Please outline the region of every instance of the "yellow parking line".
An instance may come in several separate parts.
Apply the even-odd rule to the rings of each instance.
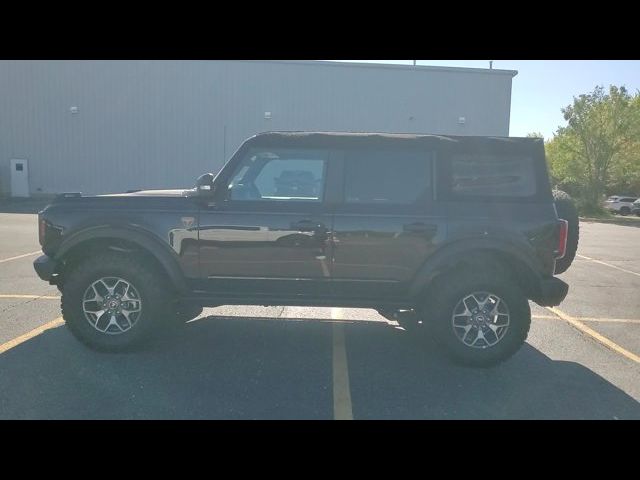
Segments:
[[[619,267],[593,258],[582,255],[576,254],[577,257],[591,261],[597,263],[616,269],[624,272],[638,276],[640,276],[640,273],[639,273]]]
[[[572,317],[556,308],[552,307],[545,307],[550,311],[579,330],[595,339],[597,341],[625,357],[637,363],[640,363],[640,356],[637,355],[625,349],[609,339],[600,334],[586,325],[576,318]]]
[[[583,322],[591,322],[614,323],[640,324],[640,319],[630,319],[608,318],[582,317],[572,317],[577,320]],[[532,315],[533,319],[561,320],[563,320],[557,316],[545,315]]]
[[[353,420],[348,368],[343,324],[336,321],[333,325],[333,383],[334,417],[335,420]],[[342,318],[342,310],[338,308],[332,308],[331,313],[332,319],[337,320]]]
[[[627,319],[605,318],[582,317],[578,317],[577,320],[585,322],[591,322],[614,323],[640,324],[640,319]]]
[[[41,249],[37,251],[33,252],[8,258],[4,259],[0,259],[0,263],[3,263],[31,256],[41,253]]]
[[[58,296],[35,295],[22,295],[4,294],[0,294],[0,299],[33,299],[54,300],[58,300],[62,297]]]
[[[1,354],[23,343],[32,338],[41,334],[47,330],[57,327],[65,323],[62,317],[59,317],[54,320],[34,329],[27,333],[20,336],[0,345],[0,354]]]

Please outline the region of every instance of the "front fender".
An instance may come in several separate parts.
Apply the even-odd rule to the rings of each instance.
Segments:
[[[81,244],[102,239],[119,239],[134,243],[140,248],[146,251],[155,258],[167,274],[174,286],[179,292],[184,293],[188,292],[188,287],[180,267],[176,254],[169,245],[162,242],[149,233],[142,230],[128,227],[116,227],[109,225],[103,225],[86,228],[73,234],[68,238],[63,240],[53,257],[57,260],[63,260],[66,255]]]

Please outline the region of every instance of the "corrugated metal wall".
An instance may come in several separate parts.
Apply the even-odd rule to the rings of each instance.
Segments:
[[[494,70],[454,69],[402,66],[375,66],[327,62],[263,61],[0,61],[0,193],[9,194],[9,160],[15,158],[29,160],[31,194],[71,191],[102,193],[131,189],[191,186],[200,173],[218,170],[244,139],[258,132],[270,130],[320,130],[440,133],[479,135],[508,135],[512,72]],[[460,116],[466,117],[466,125],[457,124]],[[70,107],[78,107],[78,114],[71,114]],[[271,112],[271,119],[265,119],[265,112]]]

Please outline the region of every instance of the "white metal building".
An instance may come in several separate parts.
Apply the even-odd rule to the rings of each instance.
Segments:
[[[513,71],[499,70],[306,61],[0,61],[0,195],[11,195],[11,177],[15,194],[40,195],[70,191],[102,193],[142,188],[189,187],[200,173],[218,170],[245,138],[262,131],[281,130],[361,131],[508,136]]]

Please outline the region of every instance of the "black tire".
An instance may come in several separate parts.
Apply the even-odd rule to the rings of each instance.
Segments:
[[[150,337],[154,327],[160,325],[162,319],[172,302],[162,274],[136,257],[115,252],[106,252],[91,257],[80,264],[66,276],[62,297],[62,312],[66,323],[73,335],[86,345],[96,350],[111,352],[131,350],[139,346]],[[116,325],[105,328],[112,333],[102,333],[92,325],[86,317],[83,308],[83,300],[91,285],[100,279],[110,277],[123,279],[135,288],[140,301],[141,311],[132,318],[132,326],[122,333],[113,333],[116,329]],[[118,316],[118,324],[124,324],[121,316]],[[99,317],[101,323],[104,319],[106,313]],[[121,288],[116,285],[115,289]]]
[[[556,261],[555,274],[561,274],[568,270],[575,258],[579,241],[579,218],[577,209],[571,197],[565,192],[558,190],[554,190],[553,193],[556,210],[559,218],[568,221],[568,235],[567,239],[566,252],[563,258]]]
[[[621,214],[619,215],[625,216],[629,215],[631,212],[630,208],[628,207],[621,207],[619,213]]]
[[[436,343],[454,362],[468,366],[481,367],[493,366],[510,358],[526,341],[531,321],[530,307],[526,297],[513,281],[498,275],[461,272],[441,280],[430,296],[433,300],[430,304],[428,325]],[[488,292],[500,298],[501,302],[500,309],[507,307],[509,318],[509,325],[505,330],[498,329],[498,333],[491,337],[491,330],[488,325],[482,327],[488,338],[496,343],[492,346],[485,340],[478,340],[475,347],[466,345],[457,335],[461,335],[473,344],[479,336],[474,329],[467,331],[476,337],[465,337],[463,328],[453,326],[453,317],[464,298],[476,292],[481,299],[480,292]],[[457,324],[466,317],[456,317]],[[497,319],[503,323],[506,318],[502,317]],[[474,301],[468,300],[468,304]]]

